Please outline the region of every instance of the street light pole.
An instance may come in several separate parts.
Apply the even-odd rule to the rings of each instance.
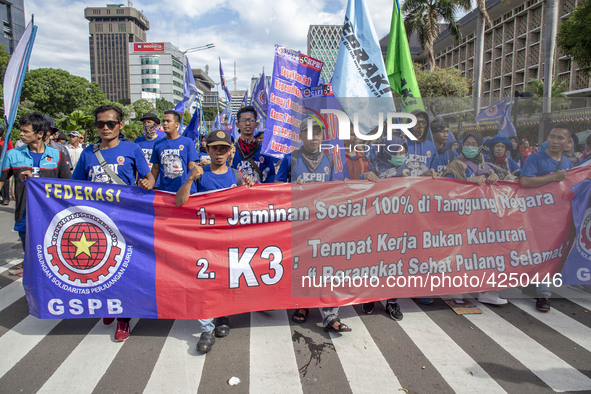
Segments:
[[[210,49],[215,47],[215,45],[214,43],[210,43],[208,44],[199,46],[187,49],[187,50],[180,52],[184,55],[186,55],[188,53],[200,51]]]
[[[527,98],[528,97],[533,97],[533,93],[531,92],[523,92],[515,91],[515,101],[514,116],[513,123],[515,127],[517,127],[518,109],[519,97]]]

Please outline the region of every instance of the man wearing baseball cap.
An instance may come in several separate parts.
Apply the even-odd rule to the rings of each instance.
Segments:
[[[68,136],[69,136],[70,143],[66,145],[66,148],[70,157],[72,167],[75,168],[77,163],[84,148],[81,143],[83,140],[83,136],[77,131],[71,131]]]
[[[181,206],[186,203],[190,195],[192,187],[196,180],[198,192],[202,192],[240,186],[244,184],[251,187],[253,183],[252,177],[246,177],[243,181],[240,171],[230,168],[227,164],[232,145],[229,133],[221,130],[214,130],[207,137],[207,151],[211,158],[211,163],[203,167],[199,166],[195,166],[188,178],[179,190],[177,191],[175,201],[177,206]],[[215,341],[215,337],[224,337],[228,335],[230,330],[229,321],[227,316],[217,318],[214,325],[214,319],[200,319],[201,331],[200,339],[197,344],[197,350],[202,353],[206,353],[210,351]]]

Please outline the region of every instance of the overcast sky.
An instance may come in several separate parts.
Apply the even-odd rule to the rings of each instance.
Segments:
[[[216,48],[188,54],[192,69],[210,67],[209,76],[219,83],[218,56],[222,59],[226,81],[233,77],[233,65],[236,61],[237,89],[249,88],[251,77],[259,74],[264,66],[266,75],[271,75],[275,43],[306,53],[307,32],[310,24],[343,24],[347,0],[252,0],[248,1],[200,0],[133,0],[133,7],[141,11],[150,23],[150,29],[147,33],[147,42],[171,42],[182,50],[214,42]],[[88,22],[84,17],[84,8],[105,6],[108,1],[36,0],[25,0],[25,13],[27,22],[34,13],[38,31],[30,62],[30,68],[52,67],[64,69],[73,74],[90,79],[88,32]],[[380,38],[388,33],[392,11],[393,0],[366,0],[377,33]],[[229,88],[233,90],[234,86],[230,83]]]

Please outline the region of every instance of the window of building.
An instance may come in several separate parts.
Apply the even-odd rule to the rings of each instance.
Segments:
[[[184,97],[184,94],[182,92],[175,90],[174,89],[173,93],[175,96]]]
[[[159,79],[157,78],[144,78],[146,79],[142,79],[142,84],[146,84],[159,83]]]
[[[119,23],[118,26],[118,31],[120,32],[124,32],[126,31],[126,27],[125,23]]]
[[[182,64],[179,62],[173,59],[172,62],[173,67],[175,67],[180,70],[183,70]]]
[[[123,15],[124,14],[124,10],[120,9],[119,9],[115,12],[119,15]]]
[[[141,63],[142,65],[151,64],[159,64],[159,58],[157,57],[146,57],[141,59]]]
[[[178,87],[183,88],[183,84],[173,80],[173,85],[177,86]]]
[[[141,74],[157,74],[158,72],[158,70],[156,69],[142,69],[141,72]]]
[[[183,79],[183,76],[179,73],[173,70],[172,72],[173,76],[174,76],[180,79]]]
[[[146,92],[159,93],[160,93],[160,89],[158,88],[142,88],[142,91]]]

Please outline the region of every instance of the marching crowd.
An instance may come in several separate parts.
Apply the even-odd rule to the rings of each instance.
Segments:
[[[131,142],[122,135],[123,113],[119,107],[108,105],[95,108],[93,126],[97,129],[100,139],[97,143],[83,146],[83,136],[77,130],[69,133],[70,144],[65,144],[66,136],[54,127],[50,118],[38,112],[22,115],[19,120],[20,140],[15,149],[10,146],[0,180],[3,204],[7,205],[11,193],[15,201],[15,227],[24,249],[26,229],[26,178],[31,177],[64,178],[139,186],[147,190],[155,188],[176,193],[176,205],[182,206],[193,193],[259,183],[288,182],[309,183],[335,180],[333,158],[320,149],[323,139],[322,124],[313,124],[311,133],[303,126],[300,131],[302,147],[287,155],[280,161],[261,153],[262,135],[254,135],[258,125],[256,110],[250,106],[241,108],[236,115],[239,138],[234,143],[226,131],[214,130],[195,146],[195,141],[179,134],[180,116],[176,111],[166,111],[162,120],[150,112],[142,117],[144,135]],[[492,184],[500,180],[518,179],[523,187],[536,187],[563,180],[568,176],[566,171],[576,165],[591,165],[591,136],[587,138],[584,152],[579,156],[575,150],[578,141],[567,125],[554,125],[545,143],[538,149],[530,147],[527,139],[507,138],[500,135],[486,139],[477,131],[467,132],[459,142],[449,138],[450,130],[445,120],[438,118],[431,121],[425,111],[414,111],[418,124],[411,130],[417,141],[397,137],[387,143],[397,145],[401,149],[357,152],[355,137],[347,142],[346,160],[350,179],[364,179],[373,183],[385,178],[412,176],[447,177],[466,180],[477,185]],[[216,319],[199,320],[202,333],[197,345],[199,351],[205,353],[212,349],[216,337],[225,337],[230,331],[229,317],[223,316]],[[345,332],[352,329],[339,320],[337,307],[321,307],[322,323],[326,330]],[[550,289],[542,285],[536,288],[536,308],[544,313],[550,310]],[[130,336],[129,318],[117,318],[115,341],[123,341]],[[404,316],[395,298],[386,301],[386,312],[393,320],[401,320]],[[479,302],[500,305],[507,302],[495,292],[479,293]],[[293,311],[292,320],[297,323],[306,322],[309,312],[306,308]],[[362,312],[369,314],[374,311],[374,303],[362,304]],[[431,298],[420,298],[419,303],[433,303]],[[463,295],[453,295],[457,303],[462,303]],[[8,189],[10,177],[14,179],[10,194]],[[111,324],[115,319],[105,318],[103,323]]]

